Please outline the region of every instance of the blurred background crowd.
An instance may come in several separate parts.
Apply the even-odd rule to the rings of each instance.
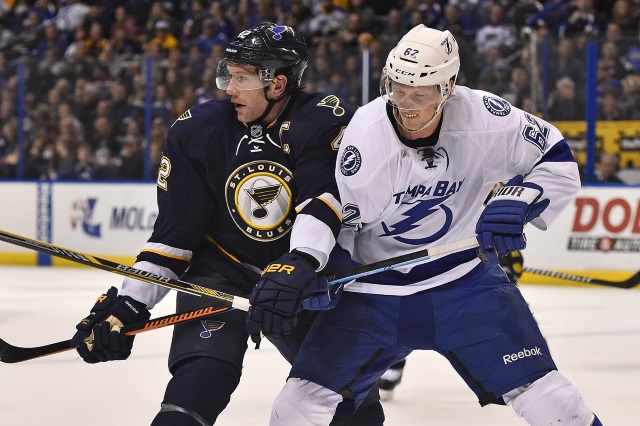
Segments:
[[[155,179],[164,138],[171,123],[192,105],[227,96],[215,87],[215,71],[227,42],[243,30],[266,20],[292,26],[304,35],[312,51],[304,80],[307,90],[333,93],[357,106],[378,96],[378,82],[387,54],[407,30],[420,23],[433,28],[450,30],[459,42],[462,64],[458,84],[493,92],[513,104],[550,121],[585,120],[586,43],[598,41],[596,84],[598,120],[640,120],[640,0],[180,0],[166,1],[136,0],[92,1],[66,0],[0,0],[0,178],[79,180],[108,179]],[[550,54],[545,63],[547,80],[540,80],[542,59],[531,54],[531,46],[549,42]],[[614,163],[609,177],[598,162],[598,180],[616,182],[619,159],[608,155],[606,161]],[[370,73],[362,73],[364,51],[368,60]],[[22,90],[23,106],[18,102]]]

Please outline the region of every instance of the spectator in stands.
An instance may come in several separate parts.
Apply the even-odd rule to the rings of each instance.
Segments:
[[[585,103],[582,94],[577,92],[575,83],[569,76],[565,76],[557,80],[554,91],[550,95],[548,101],[548,120],[553,121],[565,121],[582,120],[585,115]]]
[[[17,165],[19,158],[19,153],[17,140],[18,128],[18,119],[14,117],[2,123],[0,130],[0,178],[15,178],[17,175]]]
[[[234,37],[237,31],[233,22],[226,14],[226,6],[224,2],[219,0],[215,0],[211,2],[209,9],[209,18],[212,19],[216,26],[217,32],[220,36],[226,42]],[[265,11],[266,15],[273,12],[271,10],[275,8],[272,1],[263,1],[260,2],[262,7],[266,7],[268,12]],[[268,18],[264,21],[275,22]]]
[[[202,25],[202,33],[197,36],[192,42],[200,46],[205,55],[210,55],[214,45],[218,44],[224,46],[228,43],[228,38],[223,31],[222,33],[213,18],[206,18]]]
[[[96,153],[98,149],[106,149],[110,157],[112,154],[119,152],[119,144],[116,138],[114,127],[115,124],[111,122],[107,116],[99,116],[94,120],[93,129],[89,137],[89,142]]]
[[[334,34],[345,25],[347,17],[346,10],[334,6],[332,0],[322,0],[321,5],[321,11],[310,19],[308,29],[312,38],[313,39],[307,41],[312,45],[316,44],[315,39],[319,36],[325,36],[330,34]]]
[[[52,179],[68,180],[75,179],[76,177],[75,173],[77,161],[76,152],[77,154],[77,147],[76,142],[69,135],[61,134],[56,138],[54,154],[52,161],[52,165],[53,167],[49,177]]]
[[[340,40],[347,46],[351,48],[358,46],[358,38],[364,31],[361,20],[360,15],[356,13],[349,13],[347,17],[346,26],[337,31],[336,37]]]
[[[610,183],[625,183],[617,176],[620,166],[620,161],[618,156],[613,153],[604,153],[600,155],[599,161],[596,164],[596,169],[595,173],[597,182]]]
[[[619,102],[619,106],[625,117],[630,120],[640,120],[640,75],[636,74],[630,74],[621,80],[622,88],[622,94]]]
[[[75,30],[75,29],[83,24],[85,18],[88,14],[90,10],[90,7],[79,0],[67,0],[66,5],[60,8],[55,18],[56,27],[61,31],[71,35]]]
[[[94,163],[93,154],[91,147],[88,143],[83,143],[78,146],[77,151],[77,155],[74,173],[76,179],[85,181],[89,181],[96,178],[95,171],[95,167]]]
[[[626,118],[622,109],[619,104],[619,101],[621,93],[618,88],[611,87],[606,89],[598,100],[597,111],[597,120],[602,121],[608,121],[625,120]]]
[[[377,39],[385,43],[388,47],[395,46],[400,39],[408,30],[402,25],[402,17],[399,9],[395,8],[391,8],[382,21],[382,31],[377,35]]]
[[[521,107],[524,99],[526,97],[530,94],[531,90],[530,83],[530,78],[526,69],[522,65],[517,65],[512,67],[510,81],[506,90],[499,94],[506,100],[515,106]]]
[[[380,30],[380,26],[379,17],[375,13],[374,9],[370,6],[366,0],[350,0],[350,12],[358,15],[361,29],[364,32],[376,33]]]
[[[122,142],[122,146],[119,157],[119,164],[117,168],[117,178],[124,180],[139,180],[144,178],[144,162],[142,152],[142,144],[140,140],[130,135],[126,135]]]
[[[620,80],[630,71],[629,66],[624,59],[624,56],[620,53],[618,44],[613,41],[603,41],[600,46],[600,55],[599,60],[606,64],[610,68],[612,76],[617,80]]]
[[[517,40],[511,27],[506,23],[506,15],[504,6],[499,3],[493,3],[490,7],[490,18],[489,22],[478,29],[475,36],[475,40],[477,51],[481,54],[485,53],[488,49],[494,48],[498,48],[503,56],[508,54],[515,48]]]
[[[86,29],[82,26],[77,26],[73,31],[73,40],[64,51],[64,57],[67,61],[72,62],[77,58],[78,49],[81,47],[85,47],[85,42],[88,36]]]
[[[637,38],[640,30],[640,16],[637,9],[639,5],[629,0],[615,0],[612,6],[610,22],[615,24],[619,27],[621,32],[624,36]]]
[[[178,48],[178,40],[171,32],[171,26],[167,20],[158,20],[155,24],[155,36],[148,43],[148,50],[153,52],[154,48],[159,48],[161,55],[165,57],[169,56],[170,52]]]
[[[188,42],[192,40],[202,33],[202,26],[205,19],[210,16],[207,9],[205,0],[192,0],[190,3],[190,8],[188,11],[188,16],[185,20],[182,29],[182,41]]]
[[[178,25],[166,9],[164,2],[160,1],[154,1],[151,5],[148,16],[144,25],[144,40],[148,41],[156,37],[157,31],[156,22],[163,21],[168,24],[167,31],[172,34],[179,34],[176,30],[182,26]]]
[[[254,22],[254,7],[253,0],[239,0],[237,9],[237,13],[235,17],[235,27],[240,31],[247,29],[251,27],[251,23]],[[309,37],[309,31],[304,32],[305,37]]]
[[[606,18],[599,13],[594,4],[594,0],[572,0],[569,5],[565,10],[565,17],[559,26],[558,30],[558,34],[562,37],[568,36],[580,33],[590,36],[597,36],[605,32],[606,26]]]
[[[584,83],[585,73],[585,63],[577,53],[575,47],[574,39],[566,37],[558,40],[558,43],[554,46],[556,54],[550,58],[549,68],[550,80],[552,84],[563,77],[571,77],[577,86],[582,87]]]
[[[123,53],[126,48],[130,48],[139,53],[141,51],[140,48],[144,41],[140,35],[134,19],[128,12],[124,6],[120,6],[115,9],[114,16],[114,20],[110,27],[109,33],[109,42],[113,45],[116,52]]]

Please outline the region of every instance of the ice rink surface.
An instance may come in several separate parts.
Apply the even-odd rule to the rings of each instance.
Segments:
[[[128,360],[94,365],[87,365],[72,351],[16,364],[0,363],[0,425],[5,426],[108,426],[129,426],[148,425],[157,412],[169,375],[166,366],[171,327],[137,335],[132,355]],[[524,284],[520,286],[545,335],[560,371],[577,385],[605,425],[630,426],[639,424],[640,376],[640,292],[600,287],[556,287]],[[112,285],[119,286],[121,279],[116,275],[94,269],[82,268],[15,267],[0,265],[0,337],[15,346],[39,346],[71,338],[76,323],[87,314],[96,297]],[[444,360],[432,352],[414,352],[409,356],[403,379],[392,401],[384,403],[388,426],[429,425],[444,426],[525,425],[509,407],[496,406],[480,407],[472,393]],[[284,382],[289,367],[273,347],[265,342],[260,350],[249,349],[241,382],[228,407],[218,419],[217,425],[241,426],[267,425],[272,401]],[[174,296],[170,295],[152,311],[153,317],[174,313]]]

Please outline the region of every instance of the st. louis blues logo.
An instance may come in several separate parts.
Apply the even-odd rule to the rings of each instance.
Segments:
[[[485,107],[491,114],[502,117],[508,115],[511,110],[511,105],[506,100],[496,97],[483,96],[483,102]]]
[[[293,207],[293,176],[291,172],[279,164],[267,161],[257,161],[242,165],[229,175],[226,186],[226,202],[231,216],[238,227],[245,235],[255,240],[264,241],[269,241],[277,239],[288,233],[292,226],[295,218],[295,211]]]
[[[356,147],[352,146],[347,146],[344,151],[341,158],[340,170],[343,175],[347,176],[351,176],[357,173],[361,166],[362,161],[360,152]]]
[[[275,40],[281,40],[282,38],[282,33],[286,32],[288,27],[284,26],[276,26],[269,29],[274,33],[273,38]]]
[[[451,227],[453,216],[451,209],[442,203],[448,199],[450,195],[439,198],[409,202],[402,202],[403,205],[413,205],[403,213],[406,218],[392,225],[388,225],[384,222],[381,224],[385,232],[380,236],[389,236],[402,243],[413,245],[421,245],[430,243],[436,241],[446,234]],[[420,238],[410,238],[401,235],[410,233],[410,231],[419,227],[424,219],[438,212],[444,213],[444,217],[441,221],[442,225],[439,230],[428,236]]]
[[[204,329],[205,330],[200,333],[200,337],[206,339],[210,338],[212,336],[212,332],[219,330],[226,324],[222,321],[206,320],[200,320],[201,323]]]

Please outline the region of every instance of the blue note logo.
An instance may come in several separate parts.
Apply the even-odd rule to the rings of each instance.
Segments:
[[[201,323],[205,331],[200,332],[200,337],[204,339],[208,339],[212,336],[212,332],[220,330],[226,323],[222,321],[206,320],[200,320]]]

